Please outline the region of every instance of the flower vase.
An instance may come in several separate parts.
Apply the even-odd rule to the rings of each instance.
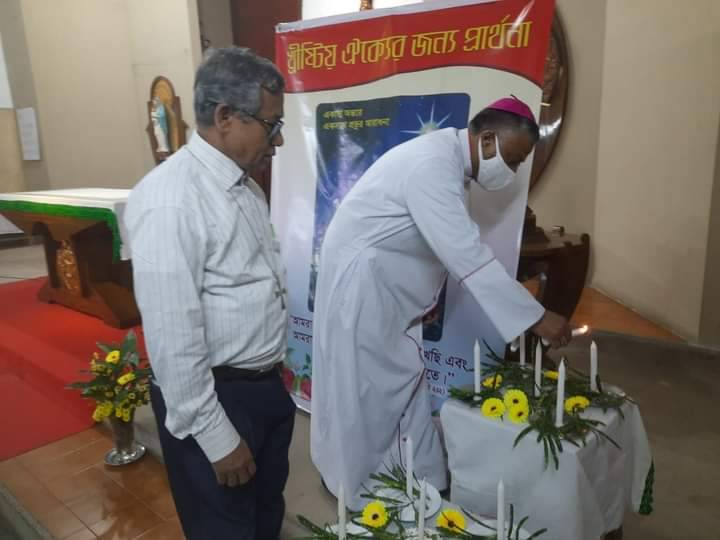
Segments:
[[[119,418],[113,416],[109,420],[114,439],[115,447],[108,452],[105,457],[105,464],[112,466],[117,466],[126,465],[137,461],[145,455],[146,451],[146,447],[134,440],[134,422],[132,419],[127,422]]]

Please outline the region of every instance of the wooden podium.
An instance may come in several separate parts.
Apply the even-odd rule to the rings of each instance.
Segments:
[[[106,222],[100,219],[90,219],[17,211],[3,210],[3,215],[28,235],[39,235],[43,238],[48,274],[48,280],[39,292],[38,297],[42,302],[57,303],[100,318],[109,325],[118,328],[126,328],[139,324],[140,316],[133,294],[131,265],[129,260],[114,260],[113,247],[113,234]]]

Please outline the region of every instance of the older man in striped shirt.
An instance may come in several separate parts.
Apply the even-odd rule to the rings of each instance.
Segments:
[[[187,539],[277,539],[284,514],[283,491],[288,473],[288,451],[294,423],[294,404],[284,388],[278,371],[286,351],[285,274],[261,189],[247,173],[267,165],[282,143],[284,80],[274,64],[249,50],[234,47],[215,51],[203,63],[196,74],[194,104],[198,129],[188,144],[142,179],[130,196],[124,218],[130,237],[136,299],[141,311],[146,342],[155,378],[151,394],[172,493]]]

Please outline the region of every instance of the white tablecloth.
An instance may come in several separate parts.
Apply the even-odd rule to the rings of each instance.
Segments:
[[[123,221],[123,214],[130,191],[126,189],[91,188],[68,189],[9,193],[0,193],[0,200],[15,201],[83,207],[110,209],[116,216],[121,243],[120,257],[127,260],[130,256],[127,239],[127,233]]]
[[[468,510],[484,515],[495,515],[496,489],[500,477],[504,480],[507,502],[515,505],[516,516],[530,516],[526,529],[533,530],[548,528],[547,538],[554,540],[596,540],[621,526],[626,509],[639,510],[652,459],[646,434],[638,407],[629,403],[622,406],[624,421],[615,410],[604,414],[598,409],[587,409],[582,415],[607,423],[603,430],[621,446],[621,451],[607,441],[598,442],[594,435],[589,435],[587,446],[578,448],[568,443],[563,443],[564,452],[559,455],[559,471],[552,462],[545,470],[543,445],[536,442],[537,432],[531,432],[513,449],[514,440],[526,425],[485,418],[480,411],[455,400],[447,400],[440,413],[449,459],[449,466],[452,478],[451,501]]]

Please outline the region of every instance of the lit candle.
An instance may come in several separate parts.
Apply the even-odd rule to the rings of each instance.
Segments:
[[[558,373],[557,391],[556,412],[555,426],[560,428],[563,424],[563,419],[565,395],[565,382],[566,374],[565,361],[563,357],[561,361]]]
[[[344,489],[341,483],[339,487],[338,498],[338,525],[337,532],[339,540],[346,540],[346,513],[345,498]]]
[[[414,477],[413,464],[413,445],[411,437],[407,437],[406,442],[406,492],[412,504],[413,498],[413,481]]]
[[[418,531],[417,538],[420,540],[424,540],[425,521],[426,509],[426,480],[427,479],[423,478],[420,488],[420,497],[418,502],[419,506],[418,511],[418,523],[417,527]]]
[[[475,394],[480,393],[481,387],[482,368],[481,361],[481,356],[480,345],[477,339],[474,346],[474,390]],[[476,401],[480,399],[479,396],[475,396]]]
[[[589,329],[590,328],[586,325],[581,326],[583,327],[576,328],[571,331],[572,338],[573,337],[578,337],[583,335],[587,333]]]
[[[503,480],[501,478],[497,487],[497,518],[496,522],[497,532],[497,540],[506,540],[505,529],[505,493]]]
[[[590,349],[590,385],[591,391],[598,391],[597,381],[598,371],[598,366],[597,347],[596,343],[592,341]]]
[[[519,348],[519,358],[520,358],[519,362],[521,366],[525,366],[526,362],[526,343],[525,334],[524,332],[520,335]]]
[[[535,366],[534,370],[535,380],[535,397],[539,397],[541,392],[542,376],[542,345],[539,339],[536,346],[535,359]]]

